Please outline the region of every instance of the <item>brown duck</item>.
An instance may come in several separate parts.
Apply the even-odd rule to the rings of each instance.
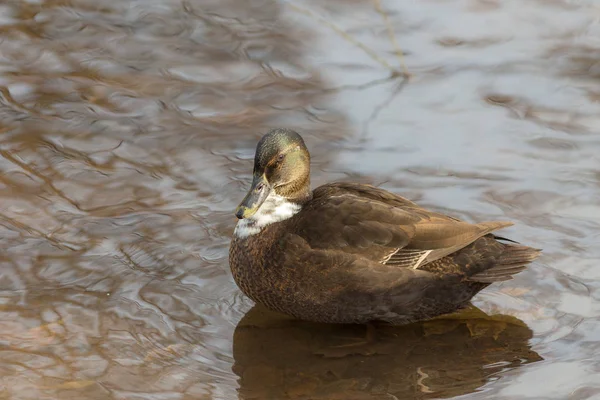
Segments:
[[[254,162],[253,179],[250,190],[236,211],[238,221],[230,249],[230,266],[236,283],[247,296],[270,309],[304,320],[335,323],[366,323],[372,321],[384,321],[394,324],[404,324],[452,312],[467,305],[473,296],[491,283],[508,280],[536,258],[541,251],[495,236],[492,232],[510,226],[510,222],[485,222],[473,224],[425,209],[395,194],[369,185],[349,183],[332,183],[310,190],[310,155],[299,133],[285,129],[276,129],[267,133],[258,143]]]

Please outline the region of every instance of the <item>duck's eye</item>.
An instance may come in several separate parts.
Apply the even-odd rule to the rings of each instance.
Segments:
[[[285,158],[285,154],[279,154],[277,158],[278,163],[279,162],[283,160]]]

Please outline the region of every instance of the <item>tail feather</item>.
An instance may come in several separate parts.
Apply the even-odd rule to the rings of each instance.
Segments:
[[[494,267],[470,277],[469,280],[484,283],[490,283],[510,280],[516,274],[522,271],[534,260],[540,255],[542,250],[520,245],[510,245],[506,244],[504,252],[499,257]]]
[[[517,244],[521,244],[520,243],[511,239],[510,239],[500,236],[493,234],[494,239],[498,240],[499,241],[504,241],[513,243]]]

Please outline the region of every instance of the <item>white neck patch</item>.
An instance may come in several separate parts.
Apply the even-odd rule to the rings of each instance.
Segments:
[[[259,233],[265,227],[273,223],[282,221],[291,217],[301,210],[301,205],[293,203],[283,197],[271,192],[255,214],[249,218],[239,220],[234,231],[234,235],[238,238],[244,238]]]

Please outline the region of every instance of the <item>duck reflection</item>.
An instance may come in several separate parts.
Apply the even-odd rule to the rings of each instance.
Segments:
[[[378,325],[371,328],[358,325],[338,325],[318,324],[299,321],[271,312],[257,305],[245,315],[236,328],[234,335],[233,352],[235,360],[233,370],[239,377],[239,399],[370,399],[437,398],[450,397],[473,392],[490,380],[500,371],[543,359],[528,345],[533,333],[520,319],[505,315],[488,315],[474,307],[426,322],[397,327],[386,325]]]

